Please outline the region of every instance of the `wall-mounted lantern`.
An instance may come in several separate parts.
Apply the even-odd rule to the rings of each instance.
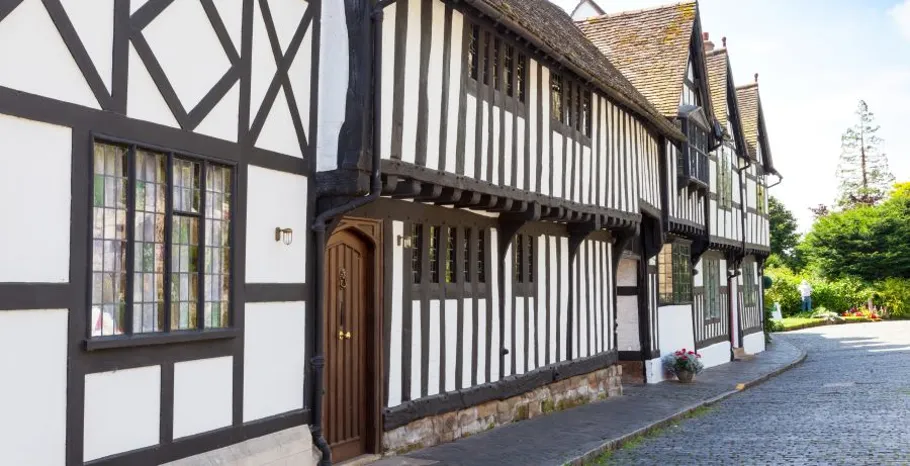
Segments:
[[[290,245],[293,240],[293,230],[290,228],[285,228],[275,227],[275,242],[282,241],[286,245]]]
[[[405,248],[411,248],[412,246],[412,240],[411,236],[406,236],[398,235],[397,238],[397,242],[398,246],[402,246]]]

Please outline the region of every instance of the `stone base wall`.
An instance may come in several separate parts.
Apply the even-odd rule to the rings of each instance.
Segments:
[[[604,369],[552,383],[518,396],[502,400],[495,400],[465,409],[423,418],[383,434],[383,450],[388,454],[403,454],[414,450],[460,439],[503,425],[570,408],[622,394],[622,368],[617,364]]]
[[[313,448],[311,434],[308,426],[300,426],[249,440],[222,448],[172,462],[161,466],[208,466],[212,465],[227,466],[316,466],[320,457],[318,450]]]

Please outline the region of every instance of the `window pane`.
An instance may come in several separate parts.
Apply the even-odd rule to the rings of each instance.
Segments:
[[[490,52],[490,44],[492,37],[489,32],[484,32],[483,55],[483,83],[488,86],[490,79],[490,70],[491,66],[490,59],[491,61]]]
[[[523,247],[523,235],[517,235],[512,249],[513,263],[513,268],[515,280],[516,283],[523,283],[524,274],[523,273],[524,252]]]
[[[163,330],[165,316],[162,312],[165,300],[164,290],[165,226],[165,196],[167,188],[166,171],[167,156],[163,154],[137,150],[136,155],[135,219],[134,232],[134,273],[133,284],[134,294],[133,317],[133,333],[157,332]]]
[[[664,244],[660,252],[658,258],[658,285],[660,302],[664,304],[669,304],[674,302],[673,265],[673,244]]]
[[[423,225],[413,224],[411,226],[411,235],[413,243],[411,251],[412,255],[411,263],[412,271],[412,283],[417,284],[421,283],[422,269],[422,256],[424,240],[423,233]]]
[[[469,228],[464,230],[463,245],[463,278],[466,283],[470,283],[472,280],[471,275],[471,269],[470,262],[471,264],[470,246],[473,236],[473,230]]]
[[[493,83],[494,89],[500,89],[501,85],[500,84],[501,77],[500,70],[500,53],[501,47],[499,38],[495,38],[493,44],[492,61],[491,68],[492,66]]]
[[[212,165],[206,165],[205,246],[205,306],[203,320],[206,328],[223,328],[229,326],[230,292],[231,274],[230,265],[231,241],[230,237],[231,215],[231,191],[232,181],[230,168]]]
[[[478,232],[477,263],[477,274],[479,283],[486,283],[485,266],[485,232],[481,230]]]
[[[513,78],[515,70],[514,67],[515,66],[513,57],[514,53],[514,49],[512,45],[507,44],[505,48],[504,66],[505,70],[505,83],[506,93],[510,98],[514,93]]]
[[[456,260],[456,229],[451,227],[447,228],[447,237],[446,258],[445,283],[455,283],[457,279]]]
[[[199,296],[198,283],[199,257],[198,230],[199,222],[198,218],[179,215],[174,215],[173,220],[172,240],[171,285],[171,330],[196,329],[196,305]]]
[[[551,74],[551,104],[553,119],[557,121],[563,121],[563,89],[561,76],[557,74]]]
[[[516,79],[517,85],[517,89],[519,101],[523,102],[525,101],[526,85],[526,81],[527,65],[526,67],[527,57],[524,55],[519,53],[516,73],[517,73]]]
[[[128,184],[127,175],[127,148],[104,144],[96,144],[94,148],[93,187],[92,270],[92,310],[90,326],[92,336],[110,336],[124,333],[122,326],[125,319],[127,290],[126,285],[126,253],[129,246],[126,235],[126,192]]]
[[[200,184],[201,164],[197,162],[181,159],[174,159],[174,188],[173,186],[174,198],[173,207],[175,211],[185,212],[198,214],[200,205]]]
[[[431,283],[439,283],[439,228],[431,225],[429,236],[429,257],[430,275]]]
[[[471,35],[469,40],[468,53],[469,77],[476,80],[478,76],[478,67],[479,63],[478,48],[479,37],[480,31],[478,25],[471,25]]]
[[[525,249],[526,247],[527,261],[528,266],[527,277],[527,283],[534,283],[534,270],[535,266],[534,257],[534,240],[532,236],[528,236],[526,240]]]

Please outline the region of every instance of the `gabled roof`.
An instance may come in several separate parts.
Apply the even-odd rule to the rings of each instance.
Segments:
[[[712,103],[714,108],[714,115],[726,131],[731,115],[734,119],[732,126],[735,132],[729,136],[736,142],[738,152],[742,155],[754,158],[749,152],[743,129],[743,124],[741,116],[741,109],[733,85],[731,67],[726,47],[706,51],[706,63],[708,71],[708,80]]]
[[[597,48],[612,61],[615,65],[654,105],[666,118],[676,118],[690,55],[690,51],[694,49],[702,53],[703,47],[700,29],[697,1],[688,1],[682,3],[600,16],[577,22],[578,26]],[[703,95],[706,110],[711,113],[710,95]],[[701,76],[706,75],[703,61],[695,60],[693,65],[701,67]]]
[[[674,140],[683,141],[685,137],[677,126],[664,118],[661,113],[636,88],[582,33],[563,9],[545,0],[462,0],[493,20],[502,24],[537,47],[551,58],[559,62],[584,79],[589,81],[615,102],[625,107],[638,117],[650,122],[661,133]]]
[[[761,141],[764,168],[767,172],[779,174],[774,168],[760,101],[758,82],[736,87],[736,94],[743,126],[743,132],[745,136],[750,157],[756,159],[756,148]]]

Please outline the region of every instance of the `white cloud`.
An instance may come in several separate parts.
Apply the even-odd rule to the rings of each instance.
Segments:
[[[901,2],[894,6],[889,10],[889,14],[897,24],[903,36],[908,40],[910,40],[910,0],[904,0]]]

